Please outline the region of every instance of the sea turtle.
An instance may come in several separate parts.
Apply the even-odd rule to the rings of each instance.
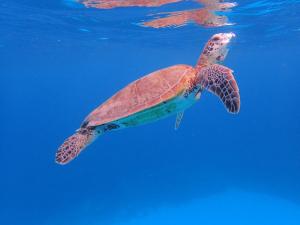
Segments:
[[[187,65],[174,65],[151,73],[131,83],[117,93],[89,114],[75,134],[66,139],[64,143],[60,146],[56,154],[56,162],[60,164],[66,164],[75,158],[79,153],[99,136],[110,131],[144,124],[158,120],[177,113],[175,128],[178,128],[183,115],[184,110],[190,107],[199,100],[202,91],[206,89],[218,96],[224,104],[228,112],[233,113],[238,113],[240,108],[240,99],[238,86],[233,76],[232,70],[222,65],[218,64],[224,60],[228,51],[227,46],[234,34],[232,33],[220,33],[212,36],[205,46],[203,51],[195,67]]]

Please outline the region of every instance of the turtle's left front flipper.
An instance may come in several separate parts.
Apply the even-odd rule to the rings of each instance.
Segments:
[[[224,66],[217,64],[213,64],[213,65],[205,67],[201,70],[199,75],[200,81],[201,86],[211,92],[218,96],[222,101],[226,108],[228,112],[233,113],[238,113],[240,108],[240,98],[239,89],[234,77],[232,73],[232,70]]]

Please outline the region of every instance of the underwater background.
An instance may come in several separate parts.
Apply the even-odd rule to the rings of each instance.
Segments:
[[[199,8],[199,3],[192,1],[181,1],[156,7],[118,7],[110,9],[87,7],[80,2],[55,0],[0,0],[0,83],[1,87],[0,172],[0,224],[5,225],[103,225],[228,225],[300,225],[300,97],[300,0],[284,0],[238,1],[237,6],[219,13],[227,17],[231,24],[206,28],[191,21],[178,26],[155,28],[141,25],[141,21],[151,20],[151,14]],[[117,131],[102,136],[76,159],[64,167],[54,163],[55,153],[60,144],[79,127],[86,115],[114,93],[135,79],[159,69],[176,64],[195,65],[205,43],[214,33],[233,32],[237,35],[230,45],[230,50],[224,64],[233,70],[240,89],[241,99],[241,109],[238,115],[228,114],[220,100],[209,92],[204,92],[197,104],[186,111],[179,130],[174,130],[175,116],[148,125]]]

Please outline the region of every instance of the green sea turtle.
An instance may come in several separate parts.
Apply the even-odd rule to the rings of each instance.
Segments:
[[[175,128],[178,129],[184,111],[198,101],[203,90],[207,90],[218,96],[224,104],[228,112],[233,113],[239,112],[240,106],[240,101],[239,90],[230,68],[217,64],[224,60],[227,54],[228,50],[227,46],[234,34],[232,33],[220,33],[212,36],[205,46],[203,51],[195,67],[187,65],[174,65],[151,73],[131,83],[117,93],[89,114],[75,134],[66,139],[64,143],[60,146],[56,154],[56,162],[60,164],[66,164],[75,158],[79,153],[99,136],[110,131],[144,124],[158,120],[177,113]]]

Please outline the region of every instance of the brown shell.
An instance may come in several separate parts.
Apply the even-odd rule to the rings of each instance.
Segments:
[[[85,120],[84,125],[90,127],[97,126],[126,117],[171,99],[184,91],[189,84],[190,78],[195,74],[195,70],[193,67],[186,65],[176,65],[156,71],[137,80],[128,85],[113,96],[93,111]]]

